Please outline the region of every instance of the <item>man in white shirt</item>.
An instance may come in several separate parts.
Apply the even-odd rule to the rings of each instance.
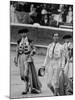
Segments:
[[[49,45],[47,49],[47,52],[43,66],[46,70],[47,67],[48,73],[48,79],[47,77],[48,81],[48,86],[52,91],[54,94],[55,95],[59,95],[59,78],[61,70],[64,68],[65,60],[65,59],[63,55],[63,47],[58,41],[59,37],[58,33],[55,33],[53,37],[53,40],[55,40],[51,43]]]

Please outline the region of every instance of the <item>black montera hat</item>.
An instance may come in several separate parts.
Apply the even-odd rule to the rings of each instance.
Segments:
[[[69,35],[65,35],[64,34],[63,39],[71,39],[72,37],[72,36],[68,34]]]
[[[28,33],[29,32],[28,29],[20,29],[18,32],[18,34],[24,33]]]

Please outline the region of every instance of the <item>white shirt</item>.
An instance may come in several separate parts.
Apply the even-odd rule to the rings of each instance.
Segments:
[[[49,56],[51,59],[52,57],[57,58],[61,57],[61,55],[62,45],[60,43],[56,43],[55,50],[54,48],[54,53],[53,55],[53,50],[55,43],[54,42],[52,43],[48,46],[48,50]]]
[[[30,44],[28,42],[28,38],[26,37],[27,38],[22,38],[21,43],[20,41],[20,46],[25,43],[26,45]]]
[[[46,57],[44,63],[44,65],[45,67],[48,62],[48,60],[57,59],[55,60],[60,59],[62,59],[62,66],[64,66],[65,62],[64,58],[64,54],[63,47],[60,43],[56,43],[55,50],[54,48],[54,53],[53,55],[53,50],[55,43],[54,42],[50,44],[49,45],[47,51]]]

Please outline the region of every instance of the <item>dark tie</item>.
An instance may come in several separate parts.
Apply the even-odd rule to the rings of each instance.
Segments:
[[[56,44],[55,42],[53,49],[53,53],[54,55],[55,46],[56,48]]]

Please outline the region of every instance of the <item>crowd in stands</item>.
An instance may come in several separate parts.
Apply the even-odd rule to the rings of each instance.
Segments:
[[[50,26],[59,27],[59,25],[64,24],[68,24],[73,25],[73,5],[56,4],[38,3],[33,3],[25,2],[11,1],[10,4],[10,22],[12,23],[16,23],[29,24],[33,24],[46,26]]]

